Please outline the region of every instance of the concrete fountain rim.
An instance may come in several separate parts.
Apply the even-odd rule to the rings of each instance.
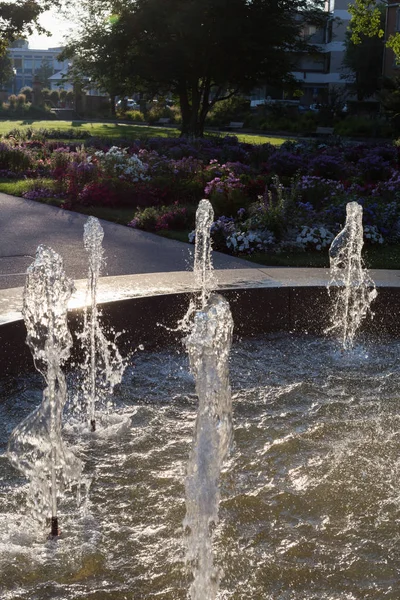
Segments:
[[[294,288],[326,288],[329,281],[329,269],[317,268],[266,267],[260,268],[215,270],[216,286],[216,292],[223,292],[229,290],[271,289]],[[174,294],[187,294],[194,293],[197,289],[192,271],[179,271],[175,272],[167,272],[103,277],[99,278],[98,301],[100,305],[131,299]],[[0,290],[0,326],[9,323],[23,319],[21,315],[23,287]],[[383,288],[400,288],[400,270],[371,270],[370,274],[378,289]],[[86,303],[85,299],[86,279],[75,280],[76,291],[71,298],[69,309],[79,309],[84,307]]]

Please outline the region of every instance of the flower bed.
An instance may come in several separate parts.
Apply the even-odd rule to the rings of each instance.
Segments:
[[[26,197],[32,199],[55,197],[64,208],[77,209],[81,206],[96,208],[101,207],[132,209],[132,218],[127,225],[149,231],[193,230],[195,212],[199,199],[209,197],[215,211],[215,222],[212,228],[214,248],[238,255],[266,252],[325,250],[344,223],[346,203],[355,200],[364,207],[365,243],[378,245],[398,243],[400,238],[400,147],[395,144],[375,145],[344,143],[321,144],[317,141],[299,142],[286,142],[278,149],[270,144],[256,145],[241,143],[233,136],[192,141],[173,138],[153,138],[115,143],[100,139],[88,138],[81,144],[47,140],[41,135],[40,139],[10,139],[0,141],[0,178],[23,179],[30,182]],[[41,184],[44,178],[52,184]]]

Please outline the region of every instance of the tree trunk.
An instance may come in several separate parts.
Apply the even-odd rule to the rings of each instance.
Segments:
[[[110,101],[111,115],[114,117],[116,117],[116,114],[115,97],[116,99],[115,95],[110,95]]]
[[[189,101],[187,88],[183,89],[183,85],[179,94],[180,106],[182,116],[181,137],[198,138],[204,137],[205,118],[209,110],[205,108],[208,104],[208,98],[206,106],[204,95],[199,90],[197,85],[193,85],[191,91],[191,101]]]

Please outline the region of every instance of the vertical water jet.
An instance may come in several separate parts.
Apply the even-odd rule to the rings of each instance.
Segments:
[[[190,590],[191,600],[214,600],[218,592],[218,573],[214,566],[213,553],[213,530],[218,521],[218,515],[220,496],[220,475],[223,463],[228,453],[232,437],[232,406],[228,363],[232,337],[233,322],[228,302],[218,294],[212,294],[202,310],[197,311],[192,330],[186,340],[191,370],[195,378],[199,406],[185,484],[186,496],[186,514],[184,525],[188,528],[187,549],[187,560],[192,565],[194,578]]]
[[[330,326],[326,328],[325,333],[332,332],[337,334],[344,350],[348,350],[353,348],[355,336],[362,322],[371,311],[370,306],[377,295],[375,285],[364,265],[362,257],[363,235],[362,217],[363,213],[361,205],[356,202],[349,202],[346,207],[346,220],[345,227],[334,239],[329,249],[330,263],[330,281],[328,285],[328,293],[335,292]]]
[[[104,253],[102,243],[104,236],[104,232],[99,220],[95,217],[90,216],[85,224],[83,239],[85,248],[88,253],[89,261],[86,295],[87,304],[85,308],[83,331],[80,336],[81,341],[84,352],[84,361],[82,367],[83,378],[82,385],[82,403],[86,412],[88,425],[93,433],[96,429],[96,403],[105,396],[111,394],[115,385],[120,383],[125,367],[124,362],[115,343],[108,341],[104,335],[100,321],[100,312],[97,304],[98,282],[102,266],[105,264]]]
[[[200,295],[199,302],[201,308],[204,308],[212,290],[214,289],[215,285],[211,254],[212,246],[210,233],[210,229],[214,219],[214,212],[211,203],[206,199],[202,199],[199,203],[196,213],[196,228],[195,245],[194,268],[194,272],[196,284],[200,289]]]
[[[190,324],[190,332],[185,341],[190,363],[190,367],[196,382],[196,390],[199,403],[194,434],[185,483],[186,499],[186,514],[184,525],[188,532],[186,560],[192,565],[193,579],[190,589],[191,600],[214,600],[218,592],[219,583],[218,570],[214,567],[213,546],[213,531],[218,521],[220,493],[220,475],[223,463],[228,453],[232,436],[232,406],[228,362],[232,338],[233,322],[228,302],[218,294],[212,293],[215,284],[211,256],[211,229],[214,213],[209,200],[201,200],[196,213],[196,239],[194,269],[196,282],[201,294],[192,302],[184,321],[194,314],[194,320]]]
[[[82,463],[64,445],[61,432],[63,410],[67,397],[67,388],[62,366],[69,358],[72,340],[67,324],[67,305],[73,289],[73,282],[64,274],[62,258],[50,248],[43,246],[38,246],[35,260],[28,269],[23,298],[23,307],[22,311],[27,331],[27,343],[32,351],[35,367],[44,377],[46,384],[41,405],[35,410],[12,432],[8,446],[8,456],[13,465],[23,473],[30,481],[27,502],[34,518],[41,521],[45,519],[51,521],[51,535],[55,536],[59,535],[58,508],[58,499],[66,488],[76,483],[79,487],[82,468]]]

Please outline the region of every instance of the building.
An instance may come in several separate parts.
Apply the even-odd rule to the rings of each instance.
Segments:
[[[19,41],[9,48],[9,53],[15,73],[13,79],[5,90],[9,93],[13,93],[18,94],[21,89],[26,86],[32,87],[34,78],[44,72],[44,67],[50,76],[68,67],[68,60],[60,61],[57,58],[62,49],[61,47],[42,50],[34,49],[29,48],[28,42],[24,41]]]
[[[299,88],[302,92],[301,104],[308,106],[315,103],[327,103],[334,89],[345,91],[352,80],[351,74],[346,72],[343,66],[343,60],[345,52],[345,39],[351,16],[347,9],[350,0],[325,0],[325,10],[328,15],[324,29],[319,29],[314,25],[306,25],[303,30],[304,37],[319,50],[320,54],[311,55],[307,54],[299,55],[296,60],[297,66],[292,73],[299,84]],[[282,97],[282,92],[278,90],[271,91],[265,86],[253,91],[251,99],[254,103],[271,95],[275,98]]]
[[[67,80],[68,74],[68,64],[67,66],[51,75],[49,78],[49,89],[53,90],[57,89],[58,90],[62,88],[68,91],[72,90],[73,86],[71,82]]]
[[[349,0],[327,0],[325,4],[325,10],[330,14],[324,30],[309,30],[310,42],[318,47],[322,54],[315,57],[304,56],[299,63],[300,68],[292,73],[300,83],[303,94],[303,104],[309,104],[317,102],[327,102],[334,89],[343,91],[351,81],[351,74],[346,74],[343,64],[343,60],[345,52],[345,39],[351,16],[348,10]]]

